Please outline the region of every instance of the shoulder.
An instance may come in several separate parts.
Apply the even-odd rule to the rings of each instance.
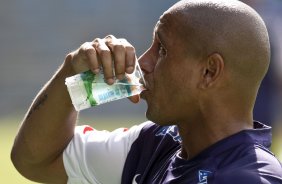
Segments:
[[[123,170],[122,181],[121,183],[132,183],[132,181],[136,176],[141,175],[154,168],[160,168],[165,161],[171,156],[172,150],[179,149],[180,144],[179,139],[180,137],[176,126],[161,126],[157,124],[151,122],[147,122],[140,132],[139,136],[134,142],[131,147],[126,159]]]
[[[275,184],[282,183],[282,165],[278,160],[269,150],[264,147],[260,145],[252,145],[239,157],[227,166],[219,170],[216,174],[214,178],[215,183],[234,183],[247,184],[251,183],[266,184]]]
[[[149,121],[144,124],[146,126],[143,126],[141,132],[140,130],[139,140],[142,140],[146,142],[149,138],[152,143],[154,139],[155,142],[166,142],[179,143],[181,142],[181,138],[179,134],[179,132],[177,126],[173,125],[169,126],[161,126],[152,122]]]
[[[260,184],[281,184],[282,182],[281,169],[274,172],[269,172],[273,169],[269,169],[265,168],[267,170],[261,169],[256,169],[244,168],[242,169],[230,170],[225,172],[217,173],[215,177],[214,178],[213,183],[220,184],[226,184],[224,183],[235,184],[239,183],[242,184],[249,184],[253,183]]]

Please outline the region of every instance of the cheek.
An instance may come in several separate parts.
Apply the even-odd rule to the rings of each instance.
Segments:
[[[160,100],[167,101],[168,98],[170,102],[170,103],[174,104],[175,103],[180,104],[184,103],[191,98],[191,96],[193,93],[196,84],[194,79],[195,77],[195,72],[192,70],[188,68],[183,67],[179,65],[172,65],[174,66],[165,67],[160,71],[158,75],[160,79],[157,84],[160,91],[163,95],[163,99]]]
[[[154,73],[154,89],[156,97],[157,98],[159,103],[162,103],[162,105],[167,105],[167,104],[173,96],[175,93],[179,85],[175,78],[176,77],[174,73],[169,66],[165,65],[164,62],[166,61],[163,61],[158,63]]]

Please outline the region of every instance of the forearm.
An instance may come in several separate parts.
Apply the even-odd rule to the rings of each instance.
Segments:
[[[76,50],[69,54],[62,66],[54,76],[43,88],[39,93],[32,104],[25,117],[19,131],[14,144],[11,155],[13,163],[20,173],[30,179],[42,182],[61,183],[66,183],[67,177],[63,162],[62,153],[70,141],[74,134],[74,128],[77,118],[77,114],[71,102],[65,83],[65,78],[90,69],[97,74],[102,67],[106,83],[110,85],[114,83],[114,78],[122,79],[125,75],[125,72],[130,73],[134,72],[135,54],[135,50],[133,46],[124,39],[118,39],[111,35],[101,39],[97,38],[91,42],[85,42]],[[132,99],[133,102],[138,102],[139,96],[135,99]],[[114,73],[119,75],[114,77]]]
[[[29,109],[22,123],[14,144],[12,154],[12,158],[15,165],[20,170],[30,166],[40,167],[48,164],[55,160],[60,156],[72,137],[75,124],[77,118],[77,114],[72,105],[65,85],[64,84],[65,78],[73,74],[71,67],[66,61],[52,78],[42,89],[37,96]]]

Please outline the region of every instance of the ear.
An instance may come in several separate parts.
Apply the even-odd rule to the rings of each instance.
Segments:
[[[223,73],[224,67],[224,62],[223,58],[220,54],[216,53],[213,53],[208,57],[203,66],[204,66],[202,74],[202,79],[200,83],[200,88],[205,89],[206,89],[215,85],[219,80]]]

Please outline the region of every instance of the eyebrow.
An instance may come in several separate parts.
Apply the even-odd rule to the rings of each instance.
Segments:
[[[163,45],[164,42],[163,37],[162,37],[160,32],[158,31],[157,30],[156,34],[159,42]]]
[[[153,37],[156,37],[159,42],[163,45],[164,42],[163,37],[160,31],[161,30],[156,30],[160,27],[159,26],[161,23],[159,20],[154,28]]]
[[[160,21],[158,21],[155,26],[153,32],[153,40],[154,38],[155,37],[157,32],[157,28],[159,27]]]

